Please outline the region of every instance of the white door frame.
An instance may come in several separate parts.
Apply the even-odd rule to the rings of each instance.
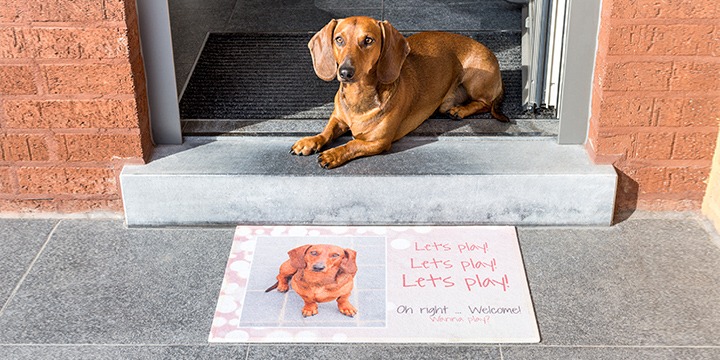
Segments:
[[[145,71],[148,103],[153,142],[157,144],[182,144],[182,139],[173,54],[168,4],[167,0],[136,0],[141,41],[141,48]]]

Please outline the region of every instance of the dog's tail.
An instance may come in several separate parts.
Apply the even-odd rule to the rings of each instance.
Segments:
[[[266,292],[266,293],[271,291],[277,288],[279,284],[279,282],[276,282],[276,283],[264,291]]]
[[[501,105],[504,99],[504,95],[505,91],[504,84],[502,86],[502,93],[491,103],[491,107],[490,112],[492,117],[502,122],[510,122],[510,120],[507,116],[502,113],[501,109]]]

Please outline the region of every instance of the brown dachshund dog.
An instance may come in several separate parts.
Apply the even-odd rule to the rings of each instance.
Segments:
[[[343,314],[351,317],[357,314],[357,309],[348,301],[354,284],[354,278],[357,271],[356,260],[356,252],[351,249],[346,249],[333,245],[305,245],[288,251],[289,259],[281,265],[276,283],[265,291],[268,292],[276,288],[281,292],[287,292],[290,285],[298,295],[302,298],[305,303],[301,314],[306,317],[318,314],[318,302],[328,302],[336,300],[339,311]]]
[[[490,112],[495,119],[505,122],[510,120],[499,111],[504,91],[498,62],[494,54],[485,46],[465,36],[440,32],[421,32],[405,38],[388,21],[381,22],[368,17],[352,17],[331,21],[314,35],[308,44],[317,76],[326,81],[337,79],[341,83],[334,99],[334,110],[324,130],[318,135],[302,138],[293,145],[290,153],[298,155],[309,155],[317,152],[330,141],[349,131],[354,138],[344,145],[323,151],[318,157],[319,165],[325,168],[334,168],[358,157],[374,155],[390,149],[392,143],[415,129],[437,110],[458,120],[479,112]]]

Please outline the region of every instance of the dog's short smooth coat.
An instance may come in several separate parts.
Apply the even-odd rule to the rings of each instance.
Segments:
[[[330,141],[350,131],[354,139],[343,145],[323,151],[317,158],[323,168],[334,168],[358,157],[374,155],[390,149],[392,143],[415,129],[437,110],[458,120],[479,112],[490,112],[495,119],[505,122],[510,120],[499,109],[503,96],[503,86],[499,65],[495,56],[487,47],[468,37],[444,32],[421,32],[406,38],[387,22],[365,17],[352,17],[331,21],[312,38],[308,44],[317,76],[326,81],[338,80],[340,84],[334,99],[334,110],[325,128],[320,134],[300,139],[292,146],[291,154],[308,155],[318,152]]]
[[[306,317],[315,315],[319,312],[317,303],[337,301],[338,309],[343,315],[352,316],[357,315],[357,309],[350,303],[349,298],[354,285],[354,278],[357,271],[356,259],[357,253],[351,249],[344,249],[335,245],[320,244],[316,245],[304,245],[288,251],[289,259],[281,265],[276,283],[266,290],[266,292],[276,289],[281,292],[287,292],[291,286],[296,293],[304,300],[302,315]]]

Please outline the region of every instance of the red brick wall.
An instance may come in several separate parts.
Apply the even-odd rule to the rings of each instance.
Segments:
[[[699,209],[702,201],[716,143],[720,111],[720,0],[603,0],[588,145],[589,154],[598,162],[614,164],[620,174],[617,204],[619,212],[636,209],[659,210]]]
[[[123,164],[143,162],[152,150],[145,93],[145,82],[140,51],[134,0],[0,0],[0,212],[31,212],[122,211],[118,176]]]

